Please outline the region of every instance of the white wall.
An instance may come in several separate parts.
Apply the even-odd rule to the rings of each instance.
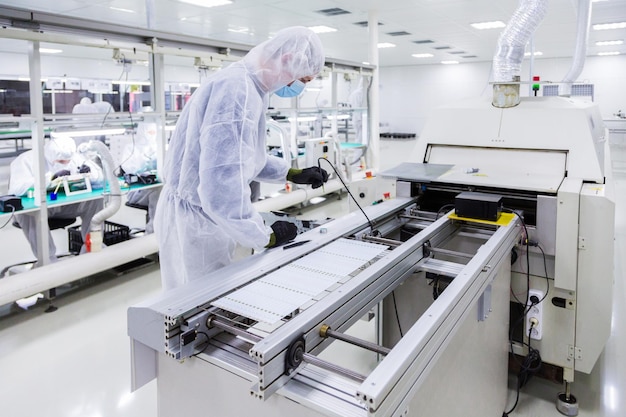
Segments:
[[[491,96],[490,74],[491,62],[470,64],[406,66],[398,67],[382,67],[380,71],[380,124],[389,124],[385,129],[391,132],[420,133],[431,109],[455,101],[484,95]],[[619,110],[626,110],[626,55],[612,57],[588,57],[578,81],[594,84],[595,94],[595,102],[599,104],[603,118],[608,119]],[[560,82],[571,66],[571,59],[535,59],[533,75],[540,75],[542,81]],[[526,82],[529,78],[527,61],[522,67],[522,80]],[[522,96],[527,96],[529,91],[527,86],[522,86],[521,91]]]

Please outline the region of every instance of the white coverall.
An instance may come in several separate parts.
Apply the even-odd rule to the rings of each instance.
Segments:
[[[150,123],[142,122],[137,124],[137,131],[134,137],[134,143],[130,143],[123,149],[121,166],[126,173],[139,174],[156,169],[157,147],[156,141],[157,133],[157,128],[156,123]],[[144,189],[130,191],[127,195],[127,201],[132,204],[144,205],[148,207],[148,221],[145,228],[145,234],[153,233],[154,229],[153,224],[157,204],[161,190],[161,187]]]
[[[280,31],[271,39],[255,47],[242,59],[208,77],[193,95],[182,111],[169,146],[164,169],[165,184],[157,208],[155,228],[160,250],[160,261],[163,289],[170,289],[191,281],[205,277],[211,272],[231,263],[236,244],[253,249],[261,249],[268,244],[272,232],[252,205],[250,193],[250,181],[257,180],[279,183],[285,181],[289,168],[284,159],[267,155],[265,122],[270,94],[297,79],[317,75],[324,66],[323,47],[318,36],[305,27],[292,27]]]
[[[46,140],[44,147],[44,152],[46,163],[45,171],[46,187],[50,185],[52,176],[59,171],[66,170],[73,174],[77,174],[82,165],[88,166],[90,170],[89,174],[93,188],[102,187],[104,175],[100,167],[94,162],[83,157],[76,152],[76,147],[72,138],[56,138]],[[48,218],[54,218],[65,219],[81,217],[81,233],[84,242],[89,231],[91,218],[104,207],[102,199],[95,199],[72,204],[48,208]],[[21,154],[11,162],[10,167],[9,193],[19,196],[25,195],[35,182],[33,170],[34,157],[34,151],[30,150]],[[30,245],[34,255],[38,258],[38,265],[42,264],[37,252],[36,213],[15,214],[15,219],[20,226]],[[52,236],[49,231],[49,262],[57,261],[56,248]]]

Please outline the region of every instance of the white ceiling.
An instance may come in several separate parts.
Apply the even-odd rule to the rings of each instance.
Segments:
[[[518,4],[518,0],[237,0],[231,5],[209,8],[195,6],[171,0],[0,0],[0,5],[51,13],[72,17],[102,21],[252,46],[266,39],[281,28],[296,25],[309,26],[324,25],[339,29],[333,33],[320,34],[328,57],[355,62],[368,61],[368,29],[354,23],[368,20],[369,10],[377,10],[379,24],[379,42],[391,42],[398,46],[379,50],[380,66],[432,64],[445,60],[456,60],[462,62],[491,61],[501,29],[479,30],[471,28],[470,23],[499,20],[507,22]],[[576,0],[549,0],[548,13],[536,32],[533,39],[535,50],[543,52],[542,58],[572,57],[576,37]],[[593,3],[592,24],[626,21],[626,0],[608,0]],[[626,28],[606,31],[590,31],[588,55],[594,55],[602,51],[617,51],[626,55],[626,44],[615,46],[596,46],[594,42],[604,40],[626,40]],[[328,17],[317,11],[332,8],[341,8],[351,13]],[[417,53],[433,53],[433,58],[417,59],[410,55]],[[407,31],[410,35],[390,36],[389,32]],[[249,28],[249,33],[231,32],[241,28]],[[115,10],[111,6],[134,11],[133,13]],[[433,40],[428,44],[415,44],[421,40]],[[449,47],[449,49],[433,49],[437,47]]]

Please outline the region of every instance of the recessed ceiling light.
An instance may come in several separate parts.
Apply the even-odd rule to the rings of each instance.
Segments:
[[[595,43],[598,46],[610,46],[619,45],[623,44],[623,40],[613,40],[609,41],[599,41]]]
[[[45,53],[54,54],[63,52],[64,51],[60,49],[46,48],[41,48],[38,50],[42,53]]]
[[[598,53],[598,56],[611,56],[618,55],[621,53],[617,51],[612,51],[610,52],[602,52]]]
[[[422,53],[418,54],[412,54],[413,57],[418,58],[427,58],[432,57],[435,55],[428,53]]]
[[[129,13],[135,13],[135,11],[133,10],[122,8],[115,7],[111,6],[110,9],[113,10]]]
[[[336,29],[331,27],[320,25],[322,26],[312,26],[307,28],[311,30],[315,33],[325,33],[334,32],[338,30]]]
[[[474,23],[470,24],[473,28],[481,30],[489,29],[493,29],[506,27],[505,23],[501,21],[492,21],[490,22],[484,22]]]
[[[207,8],[226,5],[234,3],[230,0],[179,0],[180,2],[189,4],[202,7],[207,7]]]
[[[396,45],[392,43],[384,42],[380,43],[378,43],[377,46],[379,48],[389,48],[396,47]]]
[[[626,22],[615,22],[617,23],[613,23],[597,24],[593,25],[593,29],[596,30],[604,30],[617,29],[621,29],[626,28]]]
[[[540,51],[536,51],[532,54],[535,56],[542,56],[543,54],[544,53]],[[530,56],[531,54],[530,52],[526,52],[525,51],[524,56]]]
[[[229,27],[227,30],[227,31],[235,33],[247,33],[249,32],[249,28],[245,27]]]
[[[446,61],[441,61],[441,64],[448,65],[459,64],[459,61],[449,60],[444,60]]]
[[[391,32],[387,33],[388,35],[393,36],[401,36],[410,35],[410,33],[405,31],[394,31],[396,32]]]

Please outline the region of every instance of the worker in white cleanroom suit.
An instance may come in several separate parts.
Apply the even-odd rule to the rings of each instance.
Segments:
[[[47,139],[44,145],[45,171],[46,186],[49,188],[52,181],[64,176],[81,173],[88,174],[93,188],[103,187],[104,175],[99,165],[76,152],[76,146],[74,140],[69,137],[59,137],[52,139]],[[33,168],[34,160],[34,151],[30,150],[19,155],[10,165],[9,193],[19,196],[26,195],[29,189],[34,187],[35,181]],[[91,218],[104,207],[102,199],[95,199],[72,204],[48,208],[48,218],[68,219],[82,217],[81,233],[84,242],[89,231]],[[34,254],[38,259],[38,265],[43,264],[37,252],[36,218],[39,214],[33,213],[15,214],[15,219],[28,240]],[[49,236],[49,261],[54,263],[57,259],[56,254],[56,247],[50,233]]]
[[[133,138],[133,142],[126,145],[122,153],[122,159],[121,166],[125,173],[139,175],[156,169],[157,159],[157,127],[156,123],[140,122],[137,126],[136,132]],[[153,224],[157,204],[161,190],[160,186],[155,188],[141,189],[130,191],[127,195],[127,202],[130,203],[148,207],[148,220],[145,229],[146,234],[152,233],[154,229]]]
[[[310,184],[315,188],[322,186],[329,174],[316,166],[301,170],[291,169],[284,159],[267,155],[265,122],[270,93],[292,97],[303,91],[305,85],[320,72],[324,64],[323,48],[319,37],[309,29],[302,27],[292,27],[280,31],[271,39],[255,47],[243,59],[209,76],[194,93],[181,114],[170,142],[164,169],[165,184],[158,203],[155,221],[155,231],[159,245],[161,272],[164,289],[170,289],[196,279],[201,279],[211,272],[230,263],[237,244],[248,248],[259,249],[281,245],[296,237],[297,230],[294,224],[281,220],[268,227],[253,207],[250,196],[250,182],[254,180],[280,183],[286,179],[299,184]]]

